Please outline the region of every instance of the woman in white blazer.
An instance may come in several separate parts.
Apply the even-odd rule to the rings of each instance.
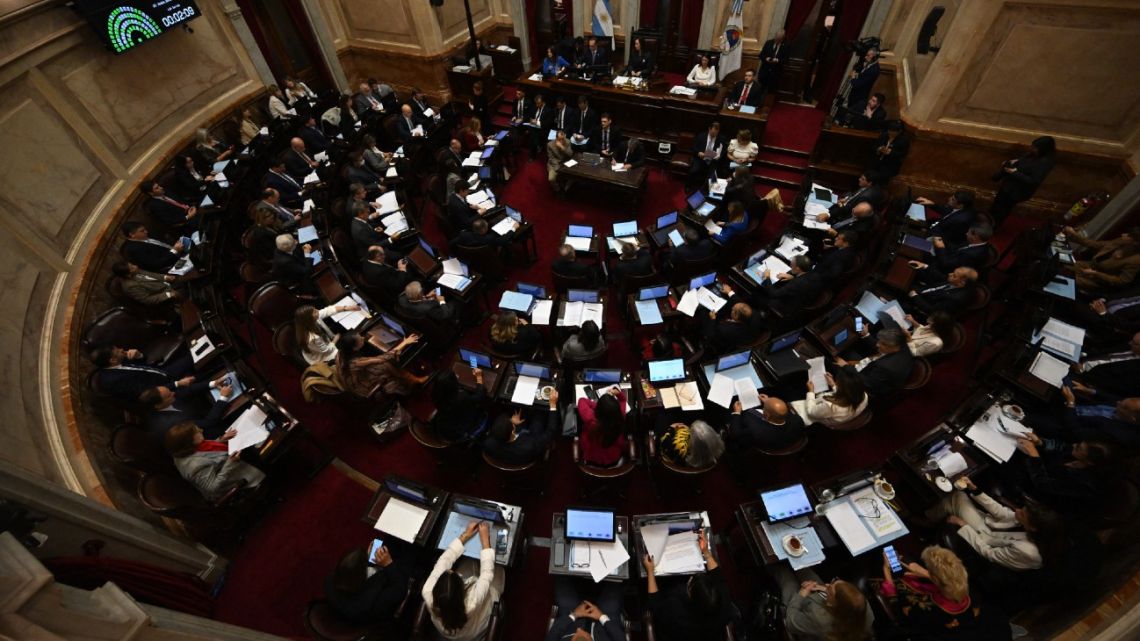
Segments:
[[[463,533],[452,542],[439,558],[422,588],[421,595],[429,610],[431,619],[441,637],[454,641],[474,641],[482,636],[488,627],[494,603],[499,599],[503,583],[503,573],[495,567],[495,551],[491,546],[489,525],[485,522],[471,522]],[[482,543],[477,574],[470,572],[470,568],[452,569],[462,555],[466,544],[477,532]]]
[[[819,423],[829,427],[839,426],[856,418],[867,408],[869,401],[863,382],[853,366],[845,366],[837,371],[836,375],[826,374],[826,378],[831,391],[823,394],[816,394],[813,383],[809,380],[807,384],[807,394],[805,400],[792,402],[793,407],[806,424]]]
[[[710,60],[708,56],[702,55],[698,64],[694,66],[688,75],[686,81],[688,85],[700,88],[709,88],[715,86],[717,82],[717,74],[716,67],[710,64]]]
[[[908,339],[908,346],[914,356],[925,356],[940,352],[953,334],[955,321],[951,314],[943,310],[936,310],[930,314],[925,325],[919,325],[911,315],[905,317],[916,328],[910,332],[905,327],[900,327]]]

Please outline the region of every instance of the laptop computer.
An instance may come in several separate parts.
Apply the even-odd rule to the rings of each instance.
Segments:
[[[666,359],[664,360],[652,360],[648,362],[649,370],[649,379],[651,383],[659,383],[683,380],[685,377],[684,359]]]
[[[750,361],[752,351],[746,350],[720,357],[716,362],[714,372],[721,372],[745,365]]]
[[[928,240],[924,238],[910,234],[905,234],[903,240],[903,245],[921,252],[932,254],[934,249],[933,244]]]
[[[694,290],[703,287],[708,287],[716,282],[716,272],[714,271],[695,277],[690,280],[689,288]]]
[[[408,481],[389,478],[384,481],[385,488],[393,494],[403,499],[407,499],[422,504],[428,504],[427,493],[425,489]]]
[[[613,225],[613,236],[616,238],[625,238],[637,236],[638,230],[636,219],[632,221],[626,221],[615,223]]]
[[[551,367],[545,364],[522,361],[514,361],[516,375],[523,376],[529,376],[545,380],[551,379]]]
[[[567,298],[569,302],[580,302],[595,303],[599,302],[600,293],[596,290],[574,289],[568,289],[567,294]]]
[[[803,329],[797,329],[778,337],[771,342],[762,361],[775,378],[782,378],[795,373],[808,370],[808,364],[791,348],[799,342]]]
[[[690,208],[694,214],[702,218],[709,216],[716,208],[716,203],[708,202],[704,193],[699,190],[688,196],[686,200]]]
[[[796,518],[812,512],[813,508],[802,484],[795,484],[790,486],[766,492],[761,492],[760,497],[768,517],[769,522],[774,523]]]
[[[546,292],[545,287],[536,284],[526,283],[520,281],[516,283],[516,291],[525,294],[529,294],[537,299],[546,297]]]
[[[480,352],[464,348],[460,348],[459,352],[460,360],[465,363],[469,364],[474,361],[477,367],[490,370],[493,366],[490,355]]]
[[[670,238],[672,232],[677,231],[678,235],[681,235],[677,228],[679,217],[679,213],[675,210],[658,217],[654,228],[651,233],[657,245],[664,246]],[[674,243],[675,245],[680,243]]]
[[[593,227],[584,225],[569,225],[565,244],[569,244],[577,251],[589,251],[594,233]]]
[[[568,540],[608,542],[616,539],[616,520],[614,511],[601,508],[568,507],[566,511],[565,528],[565,535]]]
[[[663,284],[649,287],[641,288],[639,293],[638,300],[644,301],[647,300],[652,300],[669,296],[669,284]]]
[[[622,370],[618,369],[590,369],[588,368],[583,371],[583,381],[586,383],[617,384],[621,382],[623,374]]]

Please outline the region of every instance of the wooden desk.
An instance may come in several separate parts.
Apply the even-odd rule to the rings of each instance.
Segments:
[[[519,376],[510,366],[504,370],[503,381],[499,388],[497,399],[502,402],[514,405],[512,398],[513,392]],[[560,389],[561,383],[561,373],[553,370],[551,365],[551,375],[550,379],[541,379],[539,386],[539,390],[547,386],[551,386],[556,390]],[[536,397],[530,406],[539,409],[545,408],[549,409],[549,400],[540,400]]]
[[[593,165],[583,162],[578,154],[579,162],[572,167],[560,166],[557,172],[556,178],[563,189],[567,188],[567,183],[571,180],[585,184],[588,188],[615,191],[628,200],[635,214],[639,208],[649,169],[644,165],[622,172],[615,172],[604,157],[598,165]]]
[[[958,434],[948,425],[943,423],[929,431],[909,446],[897,451],[890,461],[900,472],[902,476],[921,497],[927,503],[934,503],[947,494],[936,486],[933,479],[943,475],[936,465],[932,462],[929,455],[934,450],[949,444],[950,451],[958,453],[965,459],[967,466],[965,470],[948,478],[952,483],[965,476],[971,476],[989,467],[989,457],[978,450],[962,436]]]
[[[835,126],[821,128],[820,135],[809,157],[809,166],[816,171],[816,180],[821,183],[850,184],[870,165],[875,157],[875,150],[879,133]]]
[[[551,538],[551,547],[548,564],[548,573],[554,576],[591,577],[589,567],[575,568],[570,565],[572,541],[565,540],[565,512],[557,512],[552,515]],[[603,581],[619,583],[629,579],[631,575],[631,566],[636,565],[640,566],[640,557],[636,557],[631,553],[628,561],[620,566],[616,571],[606,576]],[[616,526],[616,535],[626,549],[630,551],[630,538],[629,517],[623,516],[615,516]],[[558,541],[562,541],[562,555],[557,554]]]
[[[488,46],[486,53],[491,56],[494,75],[501,82],[505,84],[513,82],[522,75],[524,70],[521,55],[521,51],[517,48],[512,52],[502,51],[493,46]]]
[[[580,329],[580,326],[574,325],[562,325],[561,323],[565,318],[567,301],[565,296],[560,296],[558,301],[557,310],[552,321],[552,325],[556,327],[565,327],[572,330]],[[608,304],[608,294],[603,293],[599,295],[597,303],[601,305],[603,310],[602,314],[604,323],[605,312]],[[601,324],[598,329],[602,329]]]
[[[666,324],[675,319],[683,317],[685,315],[676,309],[677,300],[671,292],[670,296],[655,299],[658,310],[662,318],[662,323]],[[644,324],[637,309],[636,303],[638,302],[639,293],[632,293],[627,295],[627,307],[630,320],[631,319],[630,329],[632,332],[634,325],[643,326]]]
[[[475,82],[482,81],[484,93],[488,100],[488,106],[493,105],[500,99],[501,91],[490,67],[484,67],[481,71],[472,67],[470,71],[466,72],[455,71],[453,67],[447,70],[447,76],[453,100],[469,101],[474,96],[473,86]]]
[[[447,535],[446,528],[447,519],[457,501],[490,509],[497,509],[502,515],[502,522],[491,525],[491,540],[492,548],[496,545],[497,532],[504,529],[507,533],[506,548],[504,552],[496,552],[495,559],[496,564],[508,567],[513,566],[519,555],[519,550],[523,544],[525,539],[522,535],[522,527],[524,519],[524,512],[520,506],[512,505],[488,499],[458,494],[453,494],[447,499],[445,509],[441,511],[441,521],[445,525],[434,538],[437,548],[445,547],[451,543],[442,539]]]
[[[430,541],[430,536],[439,520],[444,507],[447,503],[450,494],[446,491],[425,485],[390,473],[384,479],[370,501],[361,519],[366,524],[374,526],[390,500],[395,498],[425,509],[428,513],[412,544],[419,546],[427,546]]]
[[[830,358],[836,358],[845,350],[858,341],[860,335],[855,329],[854,315],[850,310],[846,310],[840,318],[829,322],[826,316],[812,323],[806,328]],[[839,344],[835,343],[834,338],[845,329],[848,333],[846,339]]]
[[[581,250],[575,249],[575,254],[581,256],[598,257],[601,251],[602,243],[600,235],[595,232],[590,239],[589,249],[585,250]],[[567,231],[562,234],[559,246],[566,245],[566,240],[569,236],[568,231]]]
[[[745,542],[757,567],[776,565],[781,561],[760,524],[767,521],[768,516],[762,500],[755,500],[741,504],[734,512],[737,524],[743,533]],[[833,548],[841,543],[825,518],[812,513],[807,516],[824,546],[824,549]]]
[[[490,369],[482,369],[483,381],[483,386],[489,398],[495,398],[498,387],[503,378],[507,363],[492,356],[491,361],[492,365]],[[469,363],[461,360],[457,355],[451,369],[458,379],[461,386],[473,390],[477,385]]]
[[[648,412],[665,409],[655,386],[649,380],[648,370],[643,370],[633,374],[633,386],[638,403],[643,412]],[[667,387],[691,382],[699,386],[688,365],[685,365],[685,378],[663,384]]]
[[[703,529],[709,546],[710,553],[719,564],[719,555],[717,554],[713,529],[707,511],[697,512],[679,512],[636,515],[632,518],[633,535],[632,540],[633,546],[630,550],[631,562],[637,560],[636,571],[639,577],[644,577],[644,569],[639,560],[646,554],[644,541],[641,535],[641,528],[653,524],[675,524],[682,527],[687,523],[692,523],[693,527]],[[657,576],[686,576],[703,573],[703,569],[697,572],[679,573]],[[702,527],[701,522],[709,524]]]

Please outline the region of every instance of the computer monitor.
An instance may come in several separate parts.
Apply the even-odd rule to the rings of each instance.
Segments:
[[[506,215],[513,220],[520,223],[522,222],[522,216],[520,212],[509,205],[505,205],[505,211]]]
[[[620,383],[623,373],[621,369],[585,369],[583,373],[583,380],[587,383],[592,383],[615,384]]]
[[[614,512],[606,509],[588,508],[571,508],[566,509],[565,530],[565,537],[570,540],[593,541],[614,541],[616,533],[616,522]]]
[[[589,238],[593,236],[593,230],[592,226],[578,225],[569,225],[568,232],[568,236]]]
[[[465,363],[470,363],[473,358],[479,368],[492,369],[492,364],[491,357],[487,354],[463,348],[460,348],[459,352],[461,361]]]
[[[700,191],[696,191],[689,195],[686,200],[691,209],[696,210],[700,208],[705,202],[706,198],[704,193]]]
[[[751,352],[747,350],[723,356],[717,360],[715,371],[718,372],[731,369],[747,364],[751,357]]]
[[[827,202],[831,201],[833,196],[832,191],[826,188],[820,187],[814,187],[813,190],[815,197],[819,200]]]
[[[797,484],[767,492],[761,492],[761,498],[770,522],[776,522],[795,518],[811,512],[813,508],[802,484]]]
[[[658,217],[656,224],[657,229],[661,229],[676,224],[678,220],[678,211],[673,211]]]
[[[689,288],[694,290],[702,287],[706,287],[712,284],[716,281],[716,272],[714,271],[696,277],[691,279]]]
[[[775,353],[793,346],[799,341],[802,330],[798,329],[790,332],[775,339],[771,344],[768,351],[770,353]]]
[[[640,289],[639,300],[649,300],[667,297],[669,294],[669,285],[665,284],[649,287]]]
[[[452,511],[477,519],[487,521],[494,523],[504,521],[501,510],[497,506],[477,504],[456,500],[452,506]]]
[[[569,302],[580,302],[597,303],[599,300],[599,292],[596,290],[570,289],[567,292],[567,297]]]
[[[845,343],[849,336],[849,330],[845,328],[838,331],[835,335],[833,339],[833,344],[838,347]]]
[[[543,364],[520,361],[516,361],[515,364],[516,373],[521,376],[529,376],[542,379],[551,379],[551,368]]]
[[[626,221],[613,224],[613,236],[619,238],[636,236],[638,232],[637,223],[634,219],[634,221]]]
[[[536,298],[546,298],[546,292],[544,287],[536,284],[526,283],[520,281],[516,283],[516,291],[524,294],[528,294]]]
[[[422,503],[427,503],[427,498],[426,493],[422,488],[394,479],[386,479],[385,482],[386,489],[393,494]]]
[[[767,257],[768,253],[766,249],[762,249],[752,254],[748,259],[747,258],[746,267],[749,267],[762,261]]]
[[[904,246],[926,253],[933,253],[933,244],[928,240],[924,238],[910,234],[905,234],[903,241]]]
[[[649,376],[650,382],[654,383],[681,380],[685,378],[684,359],[667,359],[665,360],[655,360],[649,361]]]
[[[401,323],[388,315],[384,313],[380,313],[380,316],[383,323],[398,335],[402,337],[406,336],[406,331]]]
[[[487,166],[479,166],[477,175],[480,180],[489,180],[491,177],[491,167]]]
[[[495,151],[496,147],[489,147],[484,149],[481,155],[481,159],[485,160],[491,157]]]
[[[418,240],[420,247],[430,256],[434,258],[436,257],[435,251],[429,243],[427,243],[421,236]]]

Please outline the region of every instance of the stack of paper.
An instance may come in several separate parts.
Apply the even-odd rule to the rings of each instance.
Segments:
[[[481,151],[473,151],[469,156],[462,161],[462,166],[466,167],[471,166],[479,167],[483,164]]]
[[[857,555],[875,546],[876,540],[856,511],[854,505],[847,501],[840,501],[828,505],[825,514],[830,524],[853,556]]]
[[[667,388],[658,388],[657,391],[665,409],[679,408],[685,411],[702,410],[704,406],[696,382],[683,382]]]
[[[385,215],[396,212],[401,209],[395,191],[388,191],[380,195],[380,196],[374,203],[381,215]]]
[[[733,379],[719,372],[714,374],[706,399],[711,402],[725,408],[729,408],[735,393],[735,388]]]
[[[600,582],[608,576],[617,572],[624,563],[629,562],[630,556],[620,538],[615,537],[614,541],[604,542],[593,541],[588,543],[589,551],[589,568],[591,576],[595,582]]]
[[[566,302],[563,318],[559,320],[558,326],[574,326],[581,327],[587,320],[592,320],[597,324],[599,328],[602,327],[604,314],[604,305],[601,303],[589,303],[582,301]]]
[[[541,381],[539,378],[528,376],[519,376],[516,383],[512,396],[512,403],[520,404],[529,406],[533,404],[536,398],[536,394]]]
[[[727,178],[722,178],[710,181],[709,192],[709,196],[719,198],[723,196],[727,188],[728,180]]]
[[[699,304],[713,312],[719,312],[722,307],[729,301],[718,296],[706,287],[702,286],[697,291],[697,299]]]
[[[677,310],[691,317],[693,317],[699,305],[698,291],[690,289],[683,294],[677,306]]]
[[[607,246],[614,252],[620,254],[622,245],[631,245],[635,248],[639,248],[640,244],[636,236],[629,236],[620,238],[610,237],[607,238]]]
[[[769,277],[770,282],[774,283],[778,282],[778,275],[791,272],[791,267],[777,256],[771,255],[764,259],[763,264],[765,269],[770,272]]]
[[[820,222],[817,217],[821,214],[829,214],[828,208],[818,203],[809,201],[805,205],[803,226],[806,228],[824,230],[830,229],[830,224],[827,222]]]
[[[360,310],[337,312],[330,317],[346,329],[350,330],[354,329],[362,324],[370,317],[367,311],[362,307]],[[339,306],[358,305],[357,301],[348,296],[346,296],[335,304]]]
[[[511,217],[505,217],[492,227],[492,231],[499,235],[505,235],[515,230],[516,223]]]
[[[590,248],[592,238],[582,237],[567,236],[564,243],[571,246],[577,251],[588,251]]]
[[[646,542],[647,552],[651,543],[660,551],[655,554],[651,552],[655,561],[655,572],[658,576],[702,572],[705,568],[704,558],[699,547],[697,532],[690,531],[668,534],[668,524],[654,524],[642,528],[642,535]],[[644,532],[648,528],[660,528],[664,527],[666,534],[662,546],[659,532],[654,532],[648,538]]]
[[[397,212],[386,216],[380,221],[384,228],[385,233],[389,236],[395,236],[408,230],[410,226],[406,218],[402,212]]]
[[[531,323],[539,325],[549,325],[553,307],[553,301],[548,299],[536,301],[531,312]]]
[[[809,367],[809,380],[813,385],[815,394],[827,392],[830,388],[827,381],[826,375],[825,360],[823,356],[807,359],[807,363]]]
[[[1030,433],[1030,429],[1022,423],[1003,416],[999,407],[996,403],[988,409],[970,428],[966,433],[966,437],[970,439],[978,448],[995,460],[1002,463],[1007,462],[1013,455],[1016,450],[1016,441],[1018,437]]]
[[[704,227],[709,233],[714,236],[719,235],[723,230],[723,228],[715,222],[711,220],[706,220]]]
[[[801,239],[795,236],[786,235],[782,238],[780,243],[775,252],[785,259],[789,261],[796,256],[808,253],[809,249],[806,243]]]
[[[416,537],[429,513],[427,509],[391,497],[374,526],[375,529],[410,543],[414,543]]]
[[[532,306],[534,299],[532,295],[510,290],[505,290],[502,295],[499,305],[500,309],[506,309],[527,314]]]
[[[320,179],[315,170],[304,177],[303,182],[304,185],[308,185],[320,182]]]
[[[1059,388],[1063,386],[1063,379],[1069,374],[1069,366],[1064,362],[1043,351],[1038,353],[1036,357],[1029,368],[1029,373],[1052,386]]]
[[[493,193],[491,193],[490,189],[484,189],[477,192],[469,193],[466,199],[469,204],[476,207],[485,206],[490,207],[495,205],[495,199]]]
[[[267,416],[257,404],[251,404],[233,423],[230,428],[236,432],[235,436],[227,442],[228,450],[231,454],[263,442],[268,438],[269,433],[264,426]]]
[[[443,274],[437,278],[437,284],[458,291],[463,291],[472,281],[464,275],[467,273],[466,267],[458,258],[451,258],[442,262]]]
[[[398,177],[398,171],[396,166],[392,164],[387,170],[384,177],[389,178]]]
[[[640,323],[642,325],[650,325],[662,323],[663,321],[658,304],[656,300],[635,301],[635,305]]]
[[[750,377],[735,379],[734,385],[737,396],[740,401],[743,410],[751,409],[760,406],[761,402],[756,385]]]
[[[694,89],[679,85],[678,85],[671,88],[669,93],[688,97],[695,97],[698,92]]]
[[[422,125],[417,125],[413,128],[411,133],[413,137],[422,137],[425,135],[424,130]]]
[[[574,166],[578,164],[576,159],[571,159],[564,162],[562,166],[569,168]]]
[[[1041,348],[1068,360],[1072,362],[1079,362],[1086,331],[1080,328],[1050,317],[1041,329],[1033,335],[1031,343],[1040,343]]]
[[[308,213],[315,208],[315,202],[311,199],[307,199],[303,202],[302,213]]]
[[[324,151],[314,154],[313,159],[320,163],[324,163],[328,161],[328,155],[326,151]]]

